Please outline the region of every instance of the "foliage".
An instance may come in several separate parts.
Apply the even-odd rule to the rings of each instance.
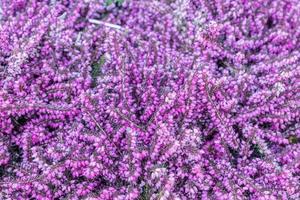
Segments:
[[[223,200],[256,199],[300,199],[300,128],[299,91],[300,75],[299,30],[300,2],[296,0],[265,1],[219,0],[210,1],[200,0],[95,1],[73,0],[67,1],[1,0],[2,11],[0,27],[0,199],[115,199],[119,200],[150,199],[210,199]],[[113,4],[123,4],[115,10]]]

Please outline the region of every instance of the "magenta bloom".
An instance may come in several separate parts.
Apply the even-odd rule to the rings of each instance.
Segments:
[[[296,0],[209,0],[94,0],[0,0],[0,200],[58,200],[62,199],[79,200],[210,200],[300,200],[300,19],[300,1]]]

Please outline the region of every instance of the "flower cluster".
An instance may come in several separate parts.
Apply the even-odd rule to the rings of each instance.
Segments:
[[[300,198],[300,72],[299,31],[300,3],[296,0],[276,1],[216,0],[212,1],[198,0],[154,0],[96,1],[76,0],[47,1],[27,0],[1,0],[0,36],[0,199],[85,199],[104,200],[205,199],[228,200],[250,199],[267,200]]]

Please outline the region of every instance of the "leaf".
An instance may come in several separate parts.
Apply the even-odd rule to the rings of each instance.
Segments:
[[[298,139],[295,135],[291,135],[291,137],[290,135],[288,139],[290,144],[294,144],[298,143]]]
[[[116,6],[121,6],[124,2],[126,0],[106,0],[105,2],[105,6],[109,6],[113,4],[113,3],[116,4],[118,5]]]
[[[93,85],[94,88],[95,86],[97,77],[101,75],[101,67],[104,65],[105,61],[105,56],[103,55],[101,56],[99,61],[93,64],[92,65],[92,69],[91,74],[93,81],[92,85]]]
[[[114,4],[114,0],[106,0],[105,2],[105,6],[110,6],[113,2]]]

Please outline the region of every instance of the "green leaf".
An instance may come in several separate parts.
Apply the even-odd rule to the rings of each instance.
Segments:
[[[105,2],[105,6],[110,6],[113,2],[114,4],[114,0],[106,0]]]
[[[102,55],[99,60],[99,61],[94,63],[93,65],[92,63],[92,69],[91,74],[93,81],[93,87],[95,86],[97,77],[101,75],[101,67],[104,65],[105,61],[105,57],[106,56]]]
[[[290,144],[294,144],[298,143],[298,139],[295,135],[291,135],[291,137],[290,135],[288,139]]]
[[[106,0],[105,2],[105,6],[109,6],[113,4],[114,3],[118,5],[119,6],[121,6],[123,4],[125,0]]]

